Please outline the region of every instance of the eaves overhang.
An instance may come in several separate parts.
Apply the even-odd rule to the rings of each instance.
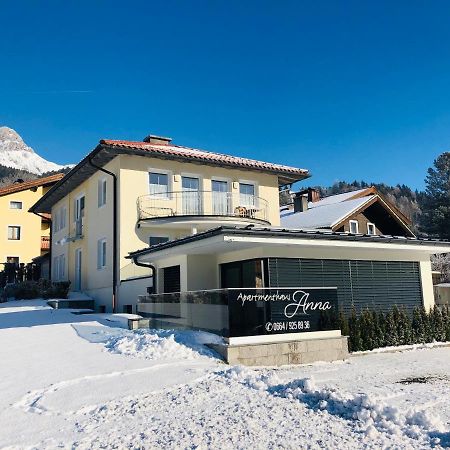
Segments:
[[[431,254],[450,252],[450,242],[431,239],[422,239],[398,236],[352,234],[325,230],[300,230],[276,228],[260,228],[218,227],[207,231],[139,250],[129,253],[128,259],[138,259],[145,256],[150,256],[166,250],[178,247],[181,253],[184,247],[192,243],[199,243],[203,240],[208,240],[215,237],[221,236],[223,241],[250,242],[261,245],[265,243],[290,245],[300,241],[319,242],[323,245],[356,246],[370,248],[376,248],[409,249]]]

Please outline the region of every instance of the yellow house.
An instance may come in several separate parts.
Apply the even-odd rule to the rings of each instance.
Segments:
[[[58,181],[62,178],[64,174],[57,174],[51,176],[30,181],[20,181],[0,189],[0,262],[30,263],[33,258],[40,256],[50,250],[49,232],[50,228],[50,216],[38,216],[27,211],[37,201]]]
[[[170,138],[150,135],[141,142],[104,140],[33,206],[30,211],[53,215],[52,255],[52,277],[53,281],[70,280],[74,291],[82,291],[93,297],[101,310],[129,311],[139,295],[146,291],[151,271],[148,267],[140,267],[126,259],[130,252],[204,231],[225,224],[232,226],[276,226],[280,225],[279,206],[279,187],[307,178],[309,174],[307,170],[173,145]]]

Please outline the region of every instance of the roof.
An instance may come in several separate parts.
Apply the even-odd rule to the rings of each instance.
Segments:
[[[290,229],[270,227],[261,228],[257,227],[234,227],[222,226],[185,237],[173,240],[150,247],[148,247],[135,251],[129,253],[128,260],[139,256],[158,252],[163,250],[208,238],[214,236],[228,234],[246,236],[269,237],[280,237],[302,239],[320,239],[334,241],[373,242],[374,243],[387,243],[395,245],[405,244],[415,246],[441,247],[440,251],[445,247],[445,252],[450,251],[450,241],[445,241],[433,239],[414,238],[410,237],[385,235],[373,235],[359,234],[355,235],[348,233],[325,230]]]
[[[219,153],[170,144],[161,145],[152,143],[137,141],[109,140],[101,140],[100,143],[105,145],[114,147],[136,149],[145,151],[153,156],[160,155],[181,157],[187,159],[191,162],[199,161],[203,163],[224,164],[250,169],[254,169],[272,172],[282,173],[299,176],[303,179],[309,176],[308,170],[277,164]]]
[[[91,165],[90,161],[96,165],[102,167],[117,156],[123,154],[174,160],[199,164],[204,164],[222,167],[237,168],[274,174],[278,176],[279,185],[290,184],[310,177],[309,170],[250,159],[170,144],[158,144],[146,142],[102,139],[94,150],[93,150],[81,161],[58,183],[29,210],[35,212],[52,212],[50,207],[95,173],[98,169]]]
[[[370,203],[376,196],[372,195],[367,197],[358,198],[337,203],[333,203],[331,202],[322,206],[312,208],[302,212],[282,211],[281,216],[281,224],[283,227],[294,228],[331,228],[359,209],[367,203]]]
[[[374,202],[378,200],[386,209],[390,210],[393,215],[402,227],[412,235],[415,234],[410,230],[411,220],[407,217],[394,205],[383,198],[378,192],[375,187],[371,187],[330,196],[322,199],[316,202],[309,202],[307,211],[294,213],[292,210],[292,205],[280,209],[281,225],[296,228],[308,227],[313,228],[331,228],[339,224],[345,219],[365,206],[369,206]]]
[[[334,195],[329,196],[322,199],[316,202],[309,202],[308,207],[313,208],[342,202],[374,194],[374,188],[365,188],[367,189],[362,189]]]
[[[27,181],[16,183],[0,188],[0,196],[3,196],[18,192],[24,191],[30,189],[42,186],[46,186],[54,184],[63,178],[65,174],[58,174],[52,175],[47,177],[35,179],[36,180]]]

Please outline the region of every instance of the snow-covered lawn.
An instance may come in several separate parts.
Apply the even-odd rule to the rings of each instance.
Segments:
[[[450,347],[420,349],[395,353],[375,353],[351,358],[346,362],[286,367],[275,369],[255,369],[227,366],[203,344],[218,339],[206,333],[176,332],[141,330],[135,333],[124,329],[127,316],[73,314],[67,310],[51,310],[42,300],[0,303],[0,448],[81,448],[165,448],[215,448],[277,448],[437,448],[450,446]]]

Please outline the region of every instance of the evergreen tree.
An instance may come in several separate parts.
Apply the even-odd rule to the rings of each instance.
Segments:
[[[414,343],[426,343],[426,334],[425,325],[423,319],[422,308],[416,307],[413,312],[412,328],[414,339]]]
[[[444,239],[450,239],[450,152],[445,152],[434,161],[434,167],[428,169],[428,173],[426,179],[426,188],[425,192],[419,196],[419,202],[422,210],[421,221],[421,231],[422,231],[433,237]]]
[[[443,316],[439,307],[435,306],[431,312],[431,320],[432,326],[433,340],[440,342],[445,341],[446,335],[445,324],[444,326]]]
[[[399,346],[399,341],[397,329],[396,318],[396,314],[395,310],[391,310],[386,314],[385,319],[385,346]]]
[[[362,350],[362,345],[360,325],[360,321],[357,315],[354,307],[353,306],[348,322],[350,334],[349,343],[349,349],[351,352],[360,351]]]

